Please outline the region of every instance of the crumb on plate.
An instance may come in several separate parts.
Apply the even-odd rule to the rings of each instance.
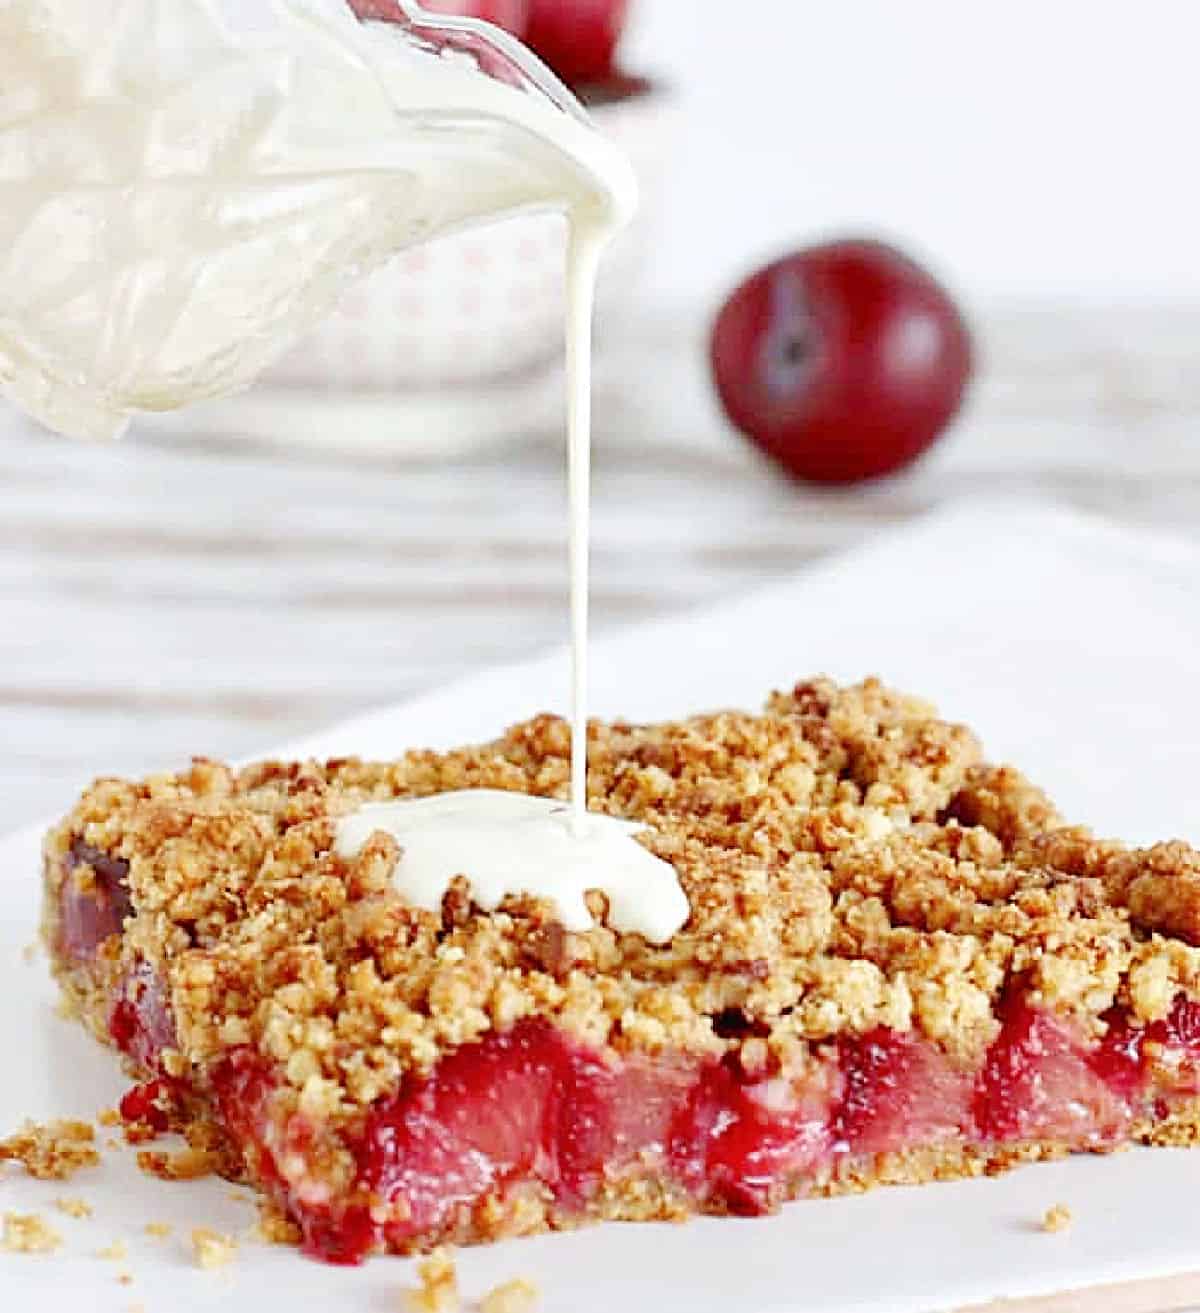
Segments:
[[[55,1207],[61,1212],[68,1216],[78,1219],[87,1219],[93,1215],[93,1208],[88,1202],[81,1198],[75,1197],[58,1197],[52,1201]]]
[[[125,1242],[118,1239],[111,1244],[96,1251],[96,1257],[105,1260],[122,1261],[128,1257],[128,1248]]]
[[[172,1226],[166,1223],[160,1222],[151,1222],[146,1224],[144,1228],[145,1234],[153,1238],[160,1239],[168,1238],[172,1234],[173,1230]]]
[[[439,1247],[417,1265],[417,1271],[421,1281],[420,1289],[409,1289],[404,1292],[404,1307],[408,1313],[457,1313],[460,1307],[456,1267],[452,1252],[444,1247]]]
[[[1070,1208],[1066,1204],[1059,1202],[1047,1209],[1042,1219],[1041,1228],[1045,1233],[1057,1233],[1067,1230],[1073,1222],[1073,1216]]]
[[[0,1248],[8,1252],[27,1254],[50,1253],[58,1249],[62,1242],[62,1237],[37,1214],[24,1214],[6,1211],[3,1216],[3,1228],[0,1234]]]
[[[191,1234],[191,1244],[198,1267],[211,1270],[226,1267],[234,1261],[238,1244],[234,1238],[205,1227],[194,1228]]]
[[[95,1166],[99,1163],[99,1155],[94,1145],[94,1130],[90,1123],[76,1120],[56,1120],[43,1124],[26,1121],[18,1132],[0,1141],[0,1161],[19,1161],[31,1177],[46,1180],[66,1180],[83,1168]]]
[[[540,1306],[540,1291],[536,1284],[525,1278],[517,1278],[495,1287],[485,1295],[480,1303],[480,1313],[533,1313]]]
[[[137,1153],[137,1164],[142,1171],[164,1180],[191,1180],[211,1175],[217,1165],[217,1157],[208,1150],[188,1147],[173,1153],[145,1150]]]

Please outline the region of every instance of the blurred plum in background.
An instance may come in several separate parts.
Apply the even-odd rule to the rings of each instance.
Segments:
[[[752,441],[794,477],[817,483],[848,483],[889,474],[912,462],[934,442],[958,410],[972,369],[972,345],[967,325],[949,294],[929,273],[893,247],[876,241],[844,240],[805,249],[766,266],[738,287],[720,310],[711,337],[711,362],[718,393],[730,420]]]

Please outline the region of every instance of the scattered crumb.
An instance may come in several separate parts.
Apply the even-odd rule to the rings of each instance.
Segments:
[[[1066,1230],[1072,1225],[1073,1217],[1071,1210],[1068,1206],[1062,1203],[1056,1203],[1046,1211],[1042,1219],[1041,1229],[1047,1233],[1058,1233]]]
[[[173,1233],[173,1228],[168,1224],[160,1222],[150,1222],[145,1225],[144,1229],[146,1234],[152,1238],[161,1239],[167,1238]]]
[[[524,1278],[517,1278],[494,1288],[485,1295],[480,1303],[480,1313],[534,1313],[540,1304],[540,1292],[536,1284]]]
[[[228,1191],[228,1196],[232,1201],[249,1204],[254,1202],[254,1196],[240,1190],[232,1189]]]
[[[34,963],[38,956],[40,949],[39,945],[37,941],[31,941],[24,946],[21,954],[23,962],[27,965]]]
[[[124,1286],[132,1285],[133,1277],[131,1273],[123,1270],[117,1274],[116,1279],[118,1283]]]
[[[97,1115],[96,1120],[101,1126],[108,1127],[115,1127],[121,1125],[123,1120],[118,1110],[111,1107],[101,1110]]]
[[[124,1241],[116,1240],[110,1245],[97,1251],[95,1257],[106,1260],[122,1261],[128,1257],[128,1248]]]
[[[83,1199],[75,1197],[60,1197],[53,1200],[53,1204],[59,1211],[71,1217],[78,1219],[90,1218],[93,1214],[93,1207]]]
[[[420,1289],[409,1289],[404,1292],[404,1306],[408,1313],[457,1313],[460,1307],[455,1260],[449,1249],[442,1247],[436,1249],[425,1259],[418,1264],[417,1270],[422,1283]]]
[[[282,1211],[273,1201],[264,1200],[259,1203],[257,1224],[255,1228],[255,1234],[266,1243],[278,1245],[297,1245],[301,1239],[299,1229]]]
[[[118,1150],[122,1147],[120,1141],[113,1137],[107,1137],[105,1140],[105,1148],[109,1150]]]
[[[137,1155],[138,1166],[146,1173],[165,1180],[191,1180],[211,1175],[218,1164],[218,1156],[207,1150],[188,1147],[175,1153],[142,1150]]]
[[[61,1236],[38,1215],[7,1212],[3,1216],[3,1229],[0,1235],[0,1247],[8,1252],[28,1254],[49,1253],[58,1249],[62,1242]]]
[[[90,1123],[73,1120],[57,1120],[44,1124],[27,1121],[18,1132],[0,1142],[0,1160],[21,1161],[29,1175],[39,1179],[67,1180],[81,1169],[99,1164],[99,1156],[94,1145],[94,1130]]]
[[[192,1247],[198,1266],[205,1269],[215,1269],[227,1266],[234,1260],[238,1244],[233,1238],[210,1229],[201,1227],[193,1230],[191,1234]]]

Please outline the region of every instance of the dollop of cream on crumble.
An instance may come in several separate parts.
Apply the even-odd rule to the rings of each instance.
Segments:
[[[673,866],[649,852],[634,838],[646,825],[592,813],[576,828],[569,806],[557,800],[501,790],[474,789],[365,805],[338,821],[334,850],[345,859],[357,857],[375,832],[391,835],[402,850],[393,878],[398,891],[410,904],[437,912],[455,876],[470,880],[472,901],[485,911],[493,911],[509,896],[527,894],[550,902],[567,931],[584,932],[595,926],[585,898],[589,890],[598,890],[607,898],[609,924],[620,933],[637,933],[653,944],[667,943],[687,922],[691,908]]]

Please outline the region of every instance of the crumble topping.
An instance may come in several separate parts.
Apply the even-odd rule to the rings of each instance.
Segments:
[[[269,1244],[276,1245],[294,1246],[299,1244],[301,1237],[299,1228],[283,1211],[274,1200],[264,1199],[258,1203],[258,1220],[254,1230],[258,1238]]]
[[[50,1253],[56,1251],[62,1243],[62,1237],[37,1214],[22,1214],[15,1212],[4,1212],[0,1234],[0,1248],[8,1252],[26,1254]]]
[[[84,1168],[95,1166],[99,1163],[99,1155],[94,1146],[94,1129],[89,1123],[75,1120],[56,1120],[43,1124],[27,1121],[19,1131],[0,1142],[0,1161],[19,1161],[31,1177],[47,1180],[67,1180]]]
[[[1115,1001],[1144,1021],[1161,1018],[1176,992],[1200,993],[1200,914],[1200,856],[1178,843],[1135,852],[1065,827],[1046,797],[1012,768],[986,764],[970,731],[937,719],[929,706],[870,681],[847,689],[818,678],[771,698],[763,715],[724,712],[661,725],[593,724],[589,786],[592,809],[648,826],[640,841],[675,867],[693,910],[687,926],[663,947],[612,931],[601,894],[589,898],[602,924],[584,933],[565,931],[546,904],[523,894],[488,914],[471,904],[469,877],[454,882],[439,915],[404,904],[391,885],[400,850],[386,834],[376,834],[353,859],[333,851],[337,820],[363,803],[467,788],[512,789],[565,799],[569,788],[569,730],[549,715],[516,726],[492,744],[444,753],[412,752],[395,762],[266,763],[239,771],[202,759],[181,775],[97,782],[46,842],[49,881],[126,871],[134,910],[107,971],[149,962],[167,980],[178,1037],[163,1063],[179,1077],[236,1046],[253,1045],[287,1073],[280,1108],[328,1119],[350,1117],[394,1087],[405,1069],[429,1069],[443,1052],[537,1014],[599,1048],[720,1054],[761,1036],[767,1064],[790,1069],[838,1033],[918,1029],[951,1053],[976,1054],[994,1037],[996,1004],[1007,983],[1019,977],[1035,1001],[1097,1033]],[[146,1168],[173,1177],[192,1173],[160,1155],[143,1155]],[[69,994],[88,994],[80,973],[61,972]]]
[[[409,1289],[404,1292],[404,1307],[408,1313],[458,1313],[460,1306],[456,1265],[451,1251],[443,1247],[436,1249],[426,1258],[418,1263],[417,1271],[422,1283],[418,1289]]]
[[[205,1227],[197,1227],[191,1233],[191,1246],[197,1265],[204,1269],[216,1269],[228,1266],[235,1260],[238,1245],[234,1238]]]
[[[1056,1203],[1045,1211],[1042,1221],[1042,1230],[1047,1233],[1059,1233],[1069,1229],[1073,1221],[1072,1210],[1065,1203]]]
[[[211,761],[143,781],[99,780],[46,841],[45,937],[66,995],[100,1038],[117,1039],[112,1008],[135,999],[156,1032],[153,1065],[131,1048],[133,1068],[211,1101],[217,1062],[266,1059],[269,1124],[314,1126],[313,1174],[329,1197],[346,1197],[359,1171],[348,1138],[377,1102],[460,1046],[535,1017],[579,1039],[602,1061],[641,1054],[725,1058],[759,1083],[820,1090],[837,1076],[840,1046],[884,1027],[889,1036],[917,1032],[948,1056],[947,1071],[975,1071],[998,1034],[1008,998],[1070,1022],[1064,1033],[1099,1040],[1114,1014],[1140,1025],[1165,1019],[1179,995],[1200,999],[1200,855],[1178,842],[1133,851],[1067,826],[1044,795],[1011,767],[987,764],[972,734],[873,680],[848,689],[817,678],[771,698],[763,715],[724,712],[661,725],[592,725],[589,791],[591,809],[644,826],[638,841],[675,869],[692,913],[681,931],[663,945],[615,930],[602,892],[586,893],[593,929],[570,931],[549,902],[521,893],[488,912],[473,900],[469,871],[452,880],[439,909],[406,904],[391,877],[403,855],[393,836],[376,832],[354,856],[336,851],[338,821],[364,804],[466,789],[513,790],[565,801],[569,790],[569,727],[547,715],[516,726],[492,744],[443,753],[413,752],[394,762],[265,763],[238,771]],[[813,1186],[829,1193],[875,1181],[976,1174],[1067,1149],[1053,1139],[1017,1149],[930,1148]],[[175,1180],[216,1171],[255,1179],[255,1163],[232,1158],[212,1121],[183,1106],[190,1144],[182,1153],[140,1152],[142,1169]],[[552,1223],[546,1196],[534,1192],[480,1200],[476,1214],[430,1239],[524,1234]],[[85,961],[63,951],[60,912],[65,881],[94,890],[113,927]],[[621,1216],[667,1217],[689,1212],[688,1199],[638,1176],[603,1183],[595,1208]],[[457,1301],[452,1262],[443,1255],[415,1299]],[[1158,1142],[1193,1142],[1196,1118],[1180,1117],[1132,1131]],[[298,1228],[272,1204],[260,1215],[263,1238],[294,1244]]]

